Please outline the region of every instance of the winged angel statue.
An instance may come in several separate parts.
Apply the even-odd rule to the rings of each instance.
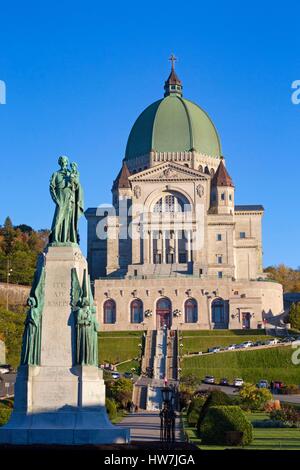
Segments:
[[[35,274],[29,297],[27,300],[28,309],[26,318],[22,342],[21,363],[23,365],[27,364],[32,365],[40,365],[41,347],[42,314],[44,305],[45,272],[42,259],[40,259]]]
[[[83,276],[82,287],[80,284],[77,273],[76,268],[72,268],[72,281],[71,298],[72,310],[75,316],[76,336],[76,350],[75,361],[77,365],[89,365],[98,366],[98,342],[97,333],[99,330],[99,325],[96,319],[96,310],[91,289],[90,279],[85,269]]]

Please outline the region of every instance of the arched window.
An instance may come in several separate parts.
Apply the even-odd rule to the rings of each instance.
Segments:
[[[116,305],[114,300],[110,299],[109,299],[105,301],[103,307],[103,322],[106,324],[112,324],[116,323]]]
[[[197,302],[195,299],[191,298],[185,301],[184,310],[185,308],[185,322],[188,323],[196,323],[198,320],[198,313]]]
[[[223,299],[215,299],[212,303],[212,322],[215,323],[224,323],[225,321],[225,312],[224,303]]]
[[[199,171],[202,173],[203,173],[203,166],[201,165],[199,165],[198,170]]]
[[[213,177],[215,173],[215,170],[212,168],[211,167],[210,173]]]
[[[139,299],[135,299],[131,302],[130,307],[130,319],[131,323],[141,323],[143,320],[143,302]]]
[[[166,194],[166,195],[162,197],[154,204],[153,208],[153,212],[158,213],[162,213],[169,212],[167,213],[181,212],[190,210],[190,205],[188,201],[184,196],[180,196],[180,197],[174,194]]]

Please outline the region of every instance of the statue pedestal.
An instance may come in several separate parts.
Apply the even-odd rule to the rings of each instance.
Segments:
[[[105,388],[101,370],[94,366],[74,366],[75,348],[74,316],[71,309],[71,269],[76,268],[80,282],[87,263],[78,247],[49,247],[45,260],[45,294],[42,321],[41,352],[41,366],[23,365],[19,367],[15,389],[15,403],[13,412],[7,425],[0,428],[0,443],[21,444],[63,444],[68,445],[83,444],[129,443],[130,435],[129,429],[113,426],[108,419],[105,407]]]

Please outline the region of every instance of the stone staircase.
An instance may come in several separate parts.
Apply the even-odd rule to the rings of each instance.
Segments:
[[[178,336],[177,331],[171,330],[147,331],[145,344],[144,355],[142,359],[142,374],[135,384],[133,392],[133,402],[140,409],[151,411],[157,411],[161,408],[162,400],[161,388],[165,386],[165,377],[168,381],[168,385],[178,387]]]

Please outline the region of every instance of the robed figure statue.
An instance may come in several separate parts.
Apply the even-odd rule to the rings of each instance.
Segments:
[[[84,210],[83,195],[83,190],[79,180],[79,174],[76,163],[72,163],[68,168],[69,162],[67,157],[61,156],[58,161],[61,169],[53,173],[50,182],[50,194],[56,206],[49,239],[49,243],[53,245],[75,244],[79,243],[78,226],[78,221]]]
[[[90,279],[85,270],[84,270],[82,286],[80,285],[76,269],[72,268],[72,286],[71,293],[73,312],[75,319],[75,329],[76,333],[75,350],[75,363],[78,365],[89,365],[98,366],[98,337],[99,325],[96,319],[96,309],[93,302],[93,296],[91,290]]]
[[[41,347],[42,314],[44,305],[44,295],[45,273],[42,258],[39,262],[35,275],[31,290],[30,295],[27,301],[28,309],[26,318],[24,324],[25,324],[22,342],[21,363],[23,365],[27,364],[32,365],[40,365]]]

